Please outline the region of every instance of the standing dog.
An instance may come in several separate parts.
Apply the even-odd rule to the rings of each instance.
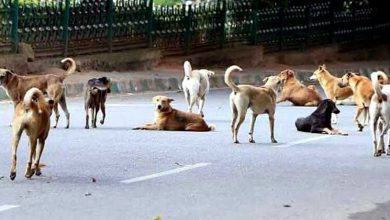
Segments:
[[[85,128],[89,130],[89,111],[91,108],[92,118],[92,128],[96,128],[97,115],[99,111],[100,107],[102,111],[102,118],[99,122],[103,125],[104,123],[106,114],[105,109],[105,104],[107,96],[107,93],[110,93],[112,84],[111,79],[110,79],[106,77],[102,77],[100,78],[94,78],[89,80],[87,84],[87,88],[85,92],[85,96],[84,98],[85,104],[86,120],[86,124]]]
[[[331,126],[331,119],[332,113],[337,114],[340,112],[336,105],[331,99],[326,99],[321,102],[317,108],[310,116],[303,118],[298,118],[295,123],[295,125],[298,131],[308,132],[315,133],[325,133],[333,135],[336,134],[347,135],[347,134]]]
[[[372,85],[374,89],[374,94],[371,99],[371,102],[369,108],[370,120],[370,124],[372,133],[373,143],[373,149],[375,157],[380,156],[385,153],[384,140],[384,136],[388,131],[390,124],[390,85],[385,85],[381,86],[379,80],[387,77],[385,73],[381,71],[371,73],[371,77]],[[390,155],[390,135],[389,135],[387,144],[388,144],[387,154]],[[379,127],[379,131],[380,139],[378,144],[377,140],[377,127]]]
[[[210,84],[208,79],[213,76],[215,73],[211,71],[204,69],[197,70],[193,70],[189,61],[184,61],[184,73],[185,75],[182,84],[183,91],[188,105],[188,111],[192,113],[192,106],[196,103],[198,107],[200,115],[204,116],[203,111],[204,104],[206,95],[209,91]]]
[[[317,106],[321,101],[321,97],[317,90],[309,88],[304,85],[295,78],[295,73],[291,70],[288,69],[283,71],[277,76],[281,79],[283,83],[283,87],[280,95],[277,101],[277,103],[288,101],[292,102],[294,105],[301,106]]]
[[[46,101],[42,92],[36,88],[31,88],[26,93],[23,101],[21,101],[16,104],[15,111],[12,123],[13,136],[12,139],[12,159],[10,175],[11,180],[14,180],[16,176],[16,165],[18,144],[23,131],[26,130],[26,133],[29,139],[30,149],[29,157],[25,175],[26,178],[30,178],[34,173],[39,176],[41,173],[39,163],[50,128],[50,117],[54,102],[52,100]],[[34,162],[34,166],[32,167],[32,162]]]
[[[232,111],[233,115],[233,119],[231,124],[231,128],[233,140],[234,143],[239,143],[237,136],[239,129],[245,118],[248,107],[252,110],[252,119],[250,127],[249,138],[249,143],[255,143],[253,137],[254,127],[256,119],[259,114],[268,114],[269,120],[271,139],[272,144],[277,142],[274,136],[274,117],[276,106],[276,100],[278,88],[281,83],[278,76],[277,78],[276,76],[265,79],[266,83],[265,85],[260,87],[256,87],[251,85],[236,85],[231,78],[231,73],[236,70],[243,71],[239,66],[233,65],[228,68],[225,73],[225,83],[232,89],[232,93],[230,95],[230,104]]]
[[[339,101],[344,100],[352,96],[353,95],[353,91],[352,90],[349,86],[345,87],[340,87],[339,84],[342,78],[338,78],[332,75],[326,68],[325,64],[319,66],[317,70],[314,71],[312,76],[309,78],[312,80],[318,80],[320,84],[324,91],[327,98],[333,100],[336,104],[338,100]],[[336,115],[332,115],[332,121],[333,123],[337,123],[337,119]]]
[[[58,104],[60,104],[62,108],[66,115],[67,123],[66,128],[69,128],[70,120],[70,115],[67,108],[66,102],[63,82],[65,78],[74,73],[76,69],[76,65],[74,60],[70,58],[66,58],[60,61],[63,63],[71,63],[66,71],[61,70],[59,74],[33,75],[35,76],[21,76],[14,73],[10,70],[6,69],[0,69],[0,86],[4,87],[8,95],[12,100],[15,105],[22,100],[28,90],[35,87],[48,94],[49,98],[54,101],[54,110],[56,117],[54,128],[57,128],[58,120],[60,116],[58,110]]]
[[[213,130],[216,128],[213,126],[208,126],[207,124],[201,116],[197,114],[185,112],[172,108],[170,104],[174,99],[163,96],[156,96],[153,98],[153,102],[155,105],[155,115],[153,124],[147,124],[144,126],[134,128],[133,130],[158,130],[181,131],[196,131],[200,132]]]
[[[358,127],[358,131],[363,131],[364,126],[360,123],[359,118],[360,114],[363,113],[364,120],[364,124],[367,124],[368,118],[368,108],[369,108],[372,96],[374,93],[374,89],[371,82],[367,77],[358,75],[358,74],[349,72],[345,74],[341,79],[341,83],[339,85],[342,87],[348,86],[352,89],[355,102],[357,106],[357,110],[354,119]],[[384,73],[379,80],[378,79],[379,83],[387,83],[388,79]]]

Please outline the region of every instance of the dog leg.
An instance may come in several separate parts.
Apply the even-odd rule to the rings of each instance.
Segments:
[[[55,126],[54,124],[53,128],[57,128],[58,123],[60,116],[58,108],[58,103],[55,103],[53,109],[55,113]]]
[[[373,151],[374,157],[380,156],[380,153],[378,156],[377,143],[377,138],[376,134],[378,121],[379,116],[378,115],[374,115],[376,116],[370,121],[371,133],[373,141]]]
[[[269,123],[270,127],[271,141],[273,143],[277,143],[277,142],[274,136],[274,120],[275,122],[274,116],[273,114],[269,114]]]
[[[38,146],[36,150],[36,155],[34,165],[35,173],[38,177],[39,176],[42,174],[39,166],[40,162],[40,161],[44,147],[45,143],[45,138],[40,139],[38,141]]]
[[[85,129],[89,129],[89,110],[87,107],[86,112],[86,122]]]
[[[203,110],[204,105],[205,101],[205,96],[204,96],[200,98],[199,101],[199,114],[203,117],[204,117]]]
[[[105,105],[102,101],[101,105],[102,115],[102,119],[100,120],[100,124],[103,125],[105,120],[106,114],[105,109]]]
[[[14,129],[14,134],[12,140],[12,147],[11,164],[10,179],[13,180],[14,180],[16,176],[16,172],[17,156],[17,150],[20,138],[22,133],[22,129],[18,128],[16,133]]]
[[[357,111],[356,112],[355,117],[354,119],[358,127],[358,131],[361,131],[359,132],[363,131],[364,126],[359,122],[359,117],[362,112],[363,110],[364,112],[364,108],[357,107]]]
[[[59,103],[61,107],[65,114],[67,122],[67,124],[65,128],[68,129],[70,125],[70,114],[67,108],[66,100],[65,97],[65,93],[63,93],[60,99]]]
[[[37,140],[35,137],[30,136],[29,138],[30,146],[30,152],[28,160],[27,168],[26,169],[25,176],[26,178],[30,178],[34,175],[34,171],[31,168],[33,158],[33,154],[34,156],[36,150]]]
[[[249,138],[249,142],[251,143],[255,143],[253,136],[254,130],[255,121],[256,121],[258,114],[254,114],[253,112],[252,117],[251,123],[250,125]]]
[[[231,102],[232,116],[231,130],[233,141],[234,143],[234,126],[236,122],[238,116],[237,109],[232,100],[231,100],[230,104]]]

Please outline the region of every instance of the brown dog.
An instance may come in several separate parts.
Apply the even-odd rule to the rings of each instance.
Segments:
[[[277,142],[274,136],[274,117],[276,105],[276,100],[277,92],[281,83],[279,77],[273,76],[268,77],[263,80],[267,83],[263,86],[257,87],[250,85],[236,85],[233,81],[230,76],[232,71],[237,70],[241,71],[243,70],[239,67],[235,65],[228,68],[225,73],[225,83],[232,89],[232,93],[230,95],[230,103],[233,115],[233,119],[231,124],[231,128],[233,140],[234,143],[239,143],[237,136],[239,129],[245,118],[248,108],[252,109],[252,119],[250,127],[249,138],[250,144],[255,142],[253,138],[254,126],[256,119],[259,114],[268,114],[271,137],[271,143],[277,143]]]
[[[60,72],[60,74],[49,74],[43,75],[25,76],[21,76],[14,73],[10,70],[6,69],[0,69],[0,85],[5,88],[10,98],[11,98],[15,105],[22,100],[27,91],[32,88],[35,87],[48,94],[49,98],[54,101],[54,110],[56,117],[54,128],[57,128],[58,120],[60,116],[58,110],[58,104],[60,104],[62,108],[66,115],[67,121],[66,128],[69,128],[69,121],[70,115],[68,111],[65,98],[64,87],[63,82],[65,78],[74,73],[76,69],[76,65],[74,60],[70,58],[66,58],[60,61],[63,63],[69,62],[70,64],[66,71],[58,69],[52,69]]]
[[[339,84],[341,82],[341,78],[336,77],[331,74],[326,68],[325,64],[319,66],[317,70],[314,71],[312,76],[309,78],[312,80],[318,80],[325,93],[326,97],[336,102],[336,100],[343,100],[353,95],[353,91],[352,90],[349,86],[345,87],[340,87]]]
[[[366,77],[352,72],[344,74],[339,85],[341,87],[350,86],[351,90],[352,89],[355,102],[357,106],[356,113],[354,119],[358,127],[358,131],[363,131],[364,126],[360,123],[359,118],[360,114],[363,113],[364,120],[364,124],[368,124],[368,116],[369,112],[368,110],[370,105],[371,99],[374,93],[374,89],[371,81]],[[380,84],[385,84],[389,81],[387,77],[384,73],[384,77],[378,79]]]
[[[288,101],[292,102],[294,105],[301,106],[317,106],[322,100],[320,95],[316,89],[312,89],[307,87],[300,82],[296,79],[294,71],[287,69],[278,74],[279,78],[282,80],[283,84],[281,93],[277,101],[277,103]]]
[[[210,131],[215,129],[214,126],[208,126],[207,124],[201,116],[197,114],[177,110],[171,107],[170,103],[175,100],[168,97],[162,96],[156,96],[153,98],[153,102],[155,105],[155,118],[153,124],[147,124],[143,126],[132,129],[135,130],[159,130],[182,131]]]
[[[39,162],[44,148],[46,138],[47,138],[50,128],[50,117],[52,109],[54,103],[53,100],[46,101],[42,92],[36,88],[32,88],[27,91],[23,101],[21,101],[16,104],[15,111],[12,123],[13,136],[12,139],[12,159],[10,175],[11,180],[14,180],[16,176],[16,161],[18,144],[23,131],[26,130],[26,133],[29,139],[30,147],[30,152],[27,166],[25,174],[25,178],[31,178],[32,174],[41,175],[40,166]],[[31,166],[33,161],[35,166],[31,167]]]
[[[97,115],[100,109],[102,110],[102,118],[100,121],[101,124],[104,124],[106,114],[105,107],[106,97],[107,99],[107,93],[110,93],[111,90],[112,80],[106,77],[102,77],[100,78],[96,78],[90,79],[87,83],[87,88],[85,92],[85,96],[84,99],[85,103],[86,119],[86,124],[85,128],[89,130],[89,109],[91,109],[92,117],[92,128],[96,128]]]

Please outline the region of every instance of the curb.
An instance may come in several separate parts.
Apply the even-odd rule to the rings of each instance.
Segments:
[[[118,81],[114,81],[111,90],[113,94],[118,94],[150,92],[176,91],[181,90],[181,84],[183,77],[179,76],[177,77],[160,77],[132,79]],[[262,85],[262,81],[266,76],[275,75],[278,71],[266,71],[268,72],[254,73],[241,73],[238,72],[233,75],[233,80],[239,84]],[[379,66],[374,68],[370,67],[365,68],[347,69],[343,68],[335,69],[330,68],[330,71],[337,76],[341,76],[347,72],[358,72],[368,77],[370,73],[376,70],[382,70],[387,73],[390,73],[390,66]],[[65,84],[66,88],[66,95],[71,97],[84,95],[85,83],[71,83]],[[296,70],[297,79],[307,84],[318,84],[318,82],[310,81],[309,77],[312,75],[312,70]],[[216,75],[210,79],[210,88],[225,88],[227,87],[224,81],[224,75]],[[0,100],[6,100],[9,98],[3,88],[0,92]]]

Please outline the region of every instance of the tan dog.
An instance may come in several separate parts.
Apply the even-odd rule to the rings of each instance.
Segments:
[[[134,128],[134,130],[159,130],[182,131],[210,131],[215,129],[214,126],[208,126],[204,120],[201,115],[193,113],[185,112],[172,108],[170,104],[174,99],[164,96],[156,96],[153,98],[153,102],[155,105],[155,116],[153,124],[147,124],[144,126]]]
[[[40,166],[39,162],[44,148],[46,138],[47,138],[50,128],[50,116],[54,102],[52,100],[46,101],[42,92],[36,88],[32,88],[27,91],[23,101],[21,101],[16,104],[15,111],[12,123],[13,136],[12,139],[12,159],[10,175],[11,180],[14,180],[16,176],[16,161],[18,144],[23,131],[26,130],[26,133],[29,139],[30,151],[28,162],[25,174],[25,178],[31,178],[32,174],[41,175]],[[31,167],[31,166],[33,161],[35,166]]]
[[[363,113],[364,120],[364,124],[366,124],[368,120],[368,109],[370,105],[371,98],[374,94],[374,90],[371,82],[367,77],[358,75],[359,74],[353,73],[348,73],[344,75],[343,76],[339,85],[342,87],[348,86],[352,89],[355,102],[357,106],[357,110],[354,119],[358,127],[358,131],[363,131],[364,126],[360,123],[359,118],[360,114]]]
[[[21,76],[14,73],[10,70],[6,69],[0,69],[0,85],[4,87],[15,105],[22,100],[27,91],[32,88],[35,87],[48,94],[48,95],[54,102],[54,110],[56,117],[56,119],[54,127],[57,128],[58,120],[60,116],[58,110],[58,102],[62,108],[66,115],[67,121],[66,128],[69,128],[69,121],[70,115],[68,111],[65,98],[64,87],[63,82],[65,78],[74,73],[76,69],[76,65],[74,60],[70,58],[66,58],[60,61],[63,63],[69,62],[70,66],[68,67],[67,71],[52,68],[51,70],[60,71],[60,74],[49,74],[43,75],[25,76]]]
[[[309,88],[304,85],[295,78],[295,74],[292,70],[288,69],[278,74],[279,78],[283,81],[283,87],[280,95],[277,101],[277,103],[288,101],[292,102],[294,105],[301,106],[317,106],[321,101],[321,97],[317,90]]]
[[[352,90],[349,86],[345,87],[340,87],[339,84],[341,82],[341,78],[336,77],[331,74],[326,68],[325,64],[319,66],[317,70],[314,71],[312,76],[309,78],[312,80],[318,80],[320,84],[324,91],[327,98],[330,99],[336,103],[336,104],[341,103],[340,101],[348,98],[352,96],[353,95],[353,91]],[[337,123],[337,117],[334,113],[332,116],[332,123]]]
[[[236,70],[242,71],[242,69],[238,66],[235,65],[228,68],[225,73],[225,83],[232,89],[232,93],[230,95],[230,104],[232,111],[233,115],[233,119],[231,124],[231,128],[233,140],[234,143],[239,143],[237,136],[239,129],[245,118],[248,107],[252,110],[252,119],[250,127],[249,138],[249,143],[255,143],[253,137],[254,127],[256,119],[259,114],[268,114],[269,119],[271,142],[276,144],[277,142],[274,136],[274,118],[276,103],[277,92],[281,83],[279,77],[273,76],[265,78],[266,85],[260,87],[256,87],[251,85],[236,85],[231,78],[231,73]]]

